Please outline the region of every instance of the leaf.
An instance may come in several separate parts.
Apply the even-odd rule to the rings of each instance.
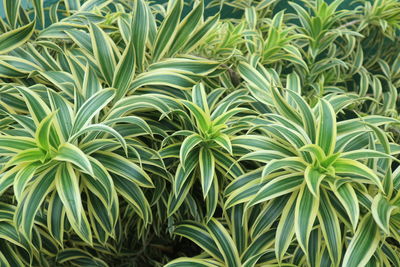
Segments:
[[[90,27],[90,33],[94,55],[106,82],[110,85],[112,84],[115,71],[116,63],[116,59],[114,55],[113,45],[115,45],[110,37],[100,28],[91,22]]]
[[[240,266],[240,261],[237,249],[233,241],[226,230],[223,227],[216,219],[212,218],[207,224],[207,228],[210,234],[215,241],[216,244],[223,256],[226,266],[233,267]]]
[[[182,50],[186,52],[187,53],[191,51],[201,44],[209,35],[209,34],[218,24],[220,13],[218,13],[212,17],[209,17],[206,22],[196,29],[190,37],[189,39]]]
[[[198,83],[200,84],[195,85],[192,90],[192,95],[193,103],[205,112],[208,113],[209,113],[209,109],[207,101],[207,97],[204,86],[202,83]]]
[[[35,27],[35,23],[34,21],[22,27],[21,27],[11,31],[4,33],[0,35],[0,54],[4,54],[9,52],[15,49],[23,44],[30,39],[30,38],[34,31]]]
[[[379,189],[383,191],[382,183],[381,182],[377,175],[370,169],[368,167],[357,161],[349,159],[343,159],[339,158],[334,162],[332,166],[334,167],[337,174],[348,174],[359,175],[364,177],[368,179],[377,186],[378,186]]]
[[[375,196],[371,206],[371,212],[373,217],[375,221],[378,225],[385,233],[387,235],[391,234],[390,233],[390,217],[391,213],[396,207],[390,204],[388,200],[380,193]]]
[[[378,228],[370,214],[367,214],[362,220],[355,234],[347,248],[346,252],[344,256],[342,266],[347,267],[352,267],[356,266],[358,267],[365,266],[373,255],[379,244],[380,238],[379,228]]]
[[[179,157],[183,168],[186,168],[186,160],[191,151],[199,144],[204,140],[197,134],[193,134],[185,139],[182,143],[180,150]]]
[[[249,84],[250,88],[255,88],[258,92],[254,90],[250,90],[250,91],[256,99],[266,104],[273,104],[272,100],[269,94],[271,89],[270,88],[271,86],[268,77],[266,78],[261,75],[256,69],[249,64],[244,62],[240,62],[238,66],[238,70],[243,79]]]
[[[36,22],[40,22],[41,27],[44,28],[45,28],[45,22],[44,5],[44,0],[32,0],[35,12],[35,16]]]
[[[230,154],[234,153],[233,152],[232,150],[232,146],[231,141],[229,136],[225,134],[220,134],[220,135],[214,138],[214,140],[219,146],[223,148]]]
[[[63,241],[64,231],[64,227],[65,211],[63,207],[63,204],[57,192],[58,191],[54,191],[51,197],[50,196],[47,218],[47,226],[52,237],[61,245]]]
[[[280,220],[276,231],[275,242],[275,254],[278,262],[281,262],[284,256],[292,241],[295,231],[294,227],[295,223],[295,209],[296,205],[295,204],[297,193],[293,193],[290,198],[287,202],[282,212],[281,218],[285,218]]]
[[[214,179],[215,167],[215,162],[213,154],[211,150],[207,148],[203,147],[200,149],[199,158],[199,163],[201,176],[201,180],[203,195],[204,199],[206,197],[210,189]]]
[[[360,213],[359,206],[359,204],[357,196],[353,188],[350,184],[346,183],[341,186],[333,191],[338,199],[345,209],[353,227],[353,231],[355,231],[357,227],[358,222]]]
[[[23,199],[19,204],[16,211],[14,218],[15,223],[23,232],[29,239],[32,235],[32,229],[34,222],[35,216],[39,209],[45,197],[51,190],[54,186],[54,183],[56,170],[57,169],[53,168],[39,176],[32,185],[27,193],[23,195]]]
[[[28,107],[30,114],[35,122],[36,125],[39,125],[40,122],[48,116],[51,112],[46,103],[41,99],[39,95],[31,90],[27,89],[29,88],[17,87],[18,91],[22,94]]]
[[[127,179],[117,175],[114,176],[115,187],[119,194],[123,196],[131,205],[138,214],[147,224],[151,215],[150,212],[150,206],[145,196],[140,188],[136,184],[133,180]]]
[[[81,197],[79,187],[78,179],[72,166],[70,163],[64,163],[59,165],[57,170],[55,182],[57,192],[64,206],[66,213],[68,219],[75,231],[80,231],[80,225],[83,219],[81,218],[86,215],[84,215]]]
[[[13,153],[17,153],[24,150],[36,148],[36,143],[34,139],[33,138],[17,136],[0,136],[0,147],[3,151],[5,150],[9,151]]]
[[[270,88],[272,96],[272,99],[276,109],[278,110],[279,114],[283,115],[284,116],[288,119],[300,125],[304,125],[301,118],[297,112],[291,107],[274,86],[271,86]]]
[[[111,125],[115,123],[121,123],[119,122],[132,124],[139,127],[149,134],[152,135],[153,135],[153,133],[150,127],[146,121],[139,117],[135,116],[127,116],[125,117],[121,117],[105,121],[103,123],[107,125]]]
[[[114,101],[121,99],[125,94],[134,78],[136,65],[135,62],[135,52],[134,48],[133,41],[130,41],[125,50],[117,66],[116,67],[112,83],[112,87],[116,89],[116,95]]]
[[[103,164],[106,169],[111,172],[119,175],[125,178],[134,182],[138,185],[144,187],[150,187],[148,188],[154,187],[153,183],[151,179],[146,172],[142,170],[139,166],[127,159],[117,154],[112,152],[107,152],[99,151],[94,154],[96,159]]]
[[[50,143],[50,131],[55,114],[56,113],[50,113],[46,118],[41,121],[38,127],[36,132],[35,137],[37,143],[40,148],[46,151],[49,151],[51,146]]]
[[[147,71],[140,74],[135,78],[130,87],[128,91],[128,94],[133,92],[140,87],[148,85],[155,86],[166,86],[175,88],[183,90],[187,90],[192,88],[196,83],[199,79],[200,76],[197,76],[191,72],[177,69],[166,68],[164,69],[156,69]]]
[[[185,163],[186,165],[187,166],[183,167],[182,163],[178,165],[178,167],[176,171],[175,176],[173,187],[173,190],[176,197],[177,197],[180,192],[182,192],[182,188],[187,182],[187,180],[194,169],[198,164],[199,159],[199,155],[198,151],[192,151],[188,156],[188,157]]]
[[[204,133],[208,131],[208,130],[211,126],[211,123],[210,116],[204,112],[201,108],[191,102],[187,101],[182,101],[183,104],[188,108],[195,118],[196,121],[199,129],[201,131]]]
[[[327,195],[324,190],[322,190],[319,209],[318,219],[320,223],[323,235],[326,242],[330,257],[334,266],[338,266],[340,262],[341,258],[342,243],[341,236],[341,230],[339,221],[334,208],[329,200]]]
[[[183,6],[183,0],[175,0],[174,4],[163,21],[158,31],[156,39],[154,46],[153,57],[153,61],[156,61],[165,55],[170,48],[177,32],[177,30]]]
[[[113,99],[115,93],[115,89],[105,89],[98,92],[91,97],[81,106],[76,115],[72,130],[71,129],[71,134],[74,134],[80,130],[85,126],[90,123],[91,119],[102,109]]]
[[[15,177],[14,184],[13,184],[15,196],[18,202],[20,202],[22,198],[22,195],[27,185],[34,175],[40,164],[36,163],[31,163],[26,165],[20,169]]]
[[[196,28],[199,24],[202,18],[204,9],[204,1],[199,1],[192,9],[190,13],[186,15],[184,19],[179,25],[176,35],[170,49],[169,50],[168,55],[171,56],[178,52],[189,40],[192,33]]]
[[[90,162],[87,156],[77,147],[69,143],[65,143],[59,147],[56,155],[54,159],[56,160],[69,162],[72,163],[87,173],[91,175],[93,174],[93,170]]]
[[[78,138],[80,136],[86,133],[95,132],[102,132],[110,134],[116,138],[119,142],[125,151],[127,152],[127,145],[125,140],[117,131],[110,127],[104,124],[92,124],[88,126],[87,126],[76,133],[72,136],[70,138],[70,142],[72,142]]]
[[[195,243],[211,255],[218,259],[222,260],[224,259],[213,237],[209,233],[207,228],[200,224],[196,222],[184,222],[177,225],[175,230],[175,234],[186,237]]]
[[[313,166],[309,165],[306,169],[304,173],[304,177],[308,187],[309,191],[317,198],[319,197],[319,187],[321,182],[325,176],[325,175],[319,172],[318,169],[314,168]]]
[[[303,182],[303,175],[292,175],[288,176],[282,176],[273,179],[260,189],[251,201],[246,205],[249,207],[259,203],[267,201],[272,199],[298,190],[300,186]]]
[[[306,163],[301,159],[297,157],[287,157],[287,158],[276,160],[272,160],[267,164],[263,170],[262,175],[263,179],[264,178],[277,170],[284,168],[291,168],[297,170],[304,170],[306,167]]]
[[[43,150],[42,150],[38,148],[31,148],[33,149],[28,149],[23,151],[19,153],[8,161],[6,165],[16,165],[22,163],[27,163],[39,161],[44,162],[46,157],[46,155]]]
[[[316,141],[318,145],[322,148],[326,155],[331,155],[334,150],[336,142],[336,116],[334,111],[332,107],[328,102],[321,98],[320,105],[320,114],[318,126],[317,137]]]
[[[148,38],[149,30],[149,21],[146,3],[142,0],[139,0],[135,2],[131,26],[131,31],[132,33],[130,42],[132,43],[135,49],[135,54],[138,70],[142,71],[144,67],[145,56],[146,42]]]
[[[62,137],[63,137],[62,140],[66,140],[69,138],[69,134],[72,127],[72,109],[66,99],[65,99],[60,95],[52,90],[48,90],[49,99],[51,104],[52,110],[59,110],[56,113],[58,127],[55,128],[60,128]]]
[[[307,254],[310,234],[314,224],[318,211],[319,203],[319,199],[315,198],[309,190],[307,186],[303,185],[300,190],[296,203],[295,216],[295,231],[297,239],[303,251]]]
[[[165,267],[185,267],[189,266],[198,267],[215,267],[217,264],[217,262],[213,260],[207,259],[199,259],[186,257],[183,257],[176,259],[166,264]]]
[[[311,109],[306,102],[301,96],[300,94],[290,90],[287,90],[288,94],[294,101],[297,105],[298,109],[299,109],[303,124],[304,127],[310,139],[313,144],[315,142],[316,134],[316,124],[314,115]]]
[[[3,2],[5,14],[9,23],[13,29],[14,28],[16,27],[17,20],[19,17],[19,9],[21,4],[21,0],[4,0]]]

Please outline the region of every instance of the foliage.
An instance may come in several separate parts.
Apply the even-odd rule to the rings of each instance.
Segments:
[[[46,8],[42,1],[31,0],[32,9],[23,9],[21,1],[3,0],[6,16],[0,23],[0,266],[245,266],[400,266],[400,134],[399,121],[400,55],[399,51],[400,3],[394,0],[352,2],[351,9],[343,9],[343,0],[290,2],[287,10],[280,10],[279,1],[260,0],[196,1],[171,0],[166,2],[139,0],[59,0]],[[235,16],[226,18],[221,13],[226,9],[234,11]]]

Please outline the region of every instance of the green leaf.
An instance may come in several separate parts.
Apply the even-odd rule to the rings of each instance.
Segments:
[[[123,177],[134,182],[140,186],[145,187],[154,187],[153,183],[151,179],[145,171],[144,171],[137,165],[131,161],[115,153],[111,152],[101,152],[99,151],[94,154],[95,158],[104,165],[107,170]]]
[[[135,2],[132,20],[131,27],[131,31],[132,33],[130,42],[133,43],[135,50],[136,63],[139,71],[142,71],[144,67],[145,56],[146,42],[148,38],[149,30],[149,21],[147,7],[148,9],[146,2],[142,0],[139,0]]]
[[[199,129],[201,131],[204,133],[208,131],[208,130],[211,126],[211,123],[210,116],[204,112],[201,108],[191,102],[187,101],[182,101],[183,104],[188,108],[195,118],[196,121]]]
[[[63,163],[58,166],[56,176],[55,183],[58,194],[64,206],[66,213],[68,219],[75,231],[80,231],[80,225],[83,219],[81,218],[86,215],[84,214],[80,192],[78,179],[72,166],[70,163]]]
[[[64,227],[65,211],[63,207],[63,204],[57,192],[55,190],[49,200],[48,214],[47,219],[47,224],[49,231],[49,232],[54,239],[61,245],[63,241],[64,231]]]
[[[265,167],[263,170],[262,175],[263,178],[267,177],[270,174],[282,168],[287,169],[287,168],[297,170],[303,170],[306,168],[306,164],[301,158],[295,157],[287,157],[287,158],[275,160],[271,160]]]
[[[319,197],[319,190],[320,184],[325,176],[325,174],[320,173],[319,170],[310,165],[308,165],[304,173],[304,177],[308,187],[309,191],[317,198]]]
[[[56,92],[52,91],[53,90],[48,90],[49,99],[51,104],[52,110],[58,110],[58,112],[56,112],[56,116],[57,120],[56,122],[58,126],[55,128],[60,128],[62,137],[64,137],[60,139],[64,140],[68,140],[70,131],[72,127],[72,109],[66,99]]]
[[[35,23],[34,21],[22,27],[21,27],[11,31],[4,33],[0,35],[0,54],[4,54],[9,52],[15,49],[23,44],[30,39],[30,38],[34,31],[35,27]]]
[[[191,11],[184,19],[179,25],[176,35],[170,49],[169,50],[168,55],[171,56],[180,50],[189,40],[192,33],[196,28],[199,24],[202,18],[204,9],[204,1],[199,1],[196,6],[193,7]]]
[[[24,150],[36,148],[36,143],[34,139],[33,138],[16,136],[0,136],[0,147],[2,151],[6,150],[12,152],[13,154]]]
[[[186,168],[186,160],[191,151],[199,144],[204,140],[198,134],[194,134],[184,139],[180,149],[179,157],[183,168]]]
[[[47,194],[51,191],[54,186],[55,175],[56,173],[56,167],[49,170],[51,171],[46,172],[39,176],[23,196],[22,200],[19,204],[16,211],[14,219],[15,222],[25,235],[30,238],[32,235],[32,229],[34,222],[35,217],[43,201]]]
[[[195,243],[211,255],[218,259],[223,260],[224,258],[220,251],[218,245],[217,247],[216,241],[209,233],[207,228],[200,224],[195,222],[183,222],[185,223],[178,224],[175,230],[175,234],[186,237]]]
[[[232,239],[229,235],[225,228],[216,219],[212,218],[207,224],[207,228],[210,234],[215,241],[216,244],[223,256],[226,266],[231,267],[235,267],[240,266],[240,261],[238,252],[234,243]]]
[[[135,62],[135,52],[134,48],[133,41],[130,41],[125,50],[115,70],[113,78],[112,87],[116,89],[116,95],[114,101],[121,99],[125,94],[134,78],[136,65]]]
[[[70,138],[70,142],[72,142],[78,138],[80,136],[86,133],[95,132],[102,132],[110,134],[116,138],[119,142],[125,151],[127,151],[127,145],[125,140],[117,131],[110,127],[104,124],[92,124],[83,128],[72,136]]]
[[[219,146],[223,148],[230,154],[232,154],[232,146],[231,141],[229,136],[225,134],[220,134],[220,135],[214,138],[214,140]]]
[[[315,142],[316,134],[316,124],[314,115],[311,109],[306,102],[301,96],[300,94],[290,90],[287,90],[287,91],[289,95],[294,101],[297,105],[298,109],[299,109],[303,124],[304,127],[310,139],[313,144]]]
[[[139,127],[149,134],[152,135],[153,135],[153,133],[150,127],[146,121],[139,117],[135,116],[128,116],[124,117],[121,117],[109,120],[102,122],[107,125],[111,125],[115,123],[128,123]]]
[[[392,212],[396,207],[396,206],[391,205],[387,199],[380,193],[375,196],[371,206],[371,212],[375,221],[378,225],[385,233],[387,235],[391,234],[390,233],[390,229],[389,225],[390,221],[390,216]]]
[[[327,245],[330,257],[334,266],[339,266],[341,258],[342,243],[341,236],[341,230],[338,218],[336,214],[337,214],[328,197],[324,190],[322,190],[320,201],[318,219],[321,225],[322,232]]]
[[[90,33],[94,55],[106,82],[110,85],[112,84],[115,71],[116,64],[116,60],[114,54],[114,47],[115,45],[110,37],[100,28],[91,22],[90,27]]]
[[[36,125],[39,125],[41,121],[47,117],[51,112],[46,103],[41,99],[39,95],[31,90],[27,89],[29,88],[17,87],[18,91],[22,94],[28,107],[30,114],[35,122]]]
[[[183,0],[176,0],[173,5],[169,11],[167,16],[163,21],[158,31],[156,40],[154,46],[153,57],[153,61],[156,61],[165,55],[170,48],[174,40],[176,35],[183,6]]]
[[[353,231],[355,231],[357,227],[358,222],[360,213],[359,206],[359,204],[357,196],[353,188],[350,184],[346,183],[347,184],[344,184],[338,188],[334,188],[334,192],[336,196],[345,209],[353,227]]]
[[[16,27],[17,20],[19,17],[19,9],[21,4],[21,0],[3,0],[3,5],[6,17],[11,27],[14,28]]]
[[[40,22],[41,27],[44,28],[45,28],[45,22],[44,5],[44,0],[32,0],[35,12],[35,16],[36,22]]]
[[[357,161],[349,159],[345,159],[339,158],[334,162],[332,166],[334,167],[337,174],[350,174],[362,176],[370,180],[374,184],[381,190],[383,191],[382,183],[381,182],[377,175],[369,168],[363,164]]]
[[[303,185],[300,190],[300,192],[297,199],[295,213],[295,231],[297,239],[303,251],[307,254],[310,234],[314,224],[318,211],[319,203],[319,199],[315,198],[309,190],[307,186]]]
[[[183,90],[187,90],[192,88],[196,83],[199,78],[200,77],[195,75],[191,72],[177,69],[166,68],[164,69],[156,69],[147,71],[140,74],[135,78],[130,87],[128,93],[129,94],[135,91],[137,88],[148,85],[155,86],[166,86],[175,88]]]
[[[80,130],[85,126],[90,123],[91,119],[113,99],[115,93],[115,89],[105,89],[98,92],[91,97],[81,106],[76,115],[72,130],[71,129],[71,134],[74,134]]]
[[[115,186],[118,193],[124,197],[131,205],[138,214],[144,221],[145,223],[149,222],[150,215],[150,206],[145,196],[140,188],[136,184],[133,180],[127,179],[122,177],[116,174],[114,177]]]
[[[301,118],[297,112],[291,107],[274,86],[271,86],[270,88],[272,96],[272,99],[275,107],[281,115],[285,116],[288,119],[300,125],[304,125]]]
[[[196,267],[213,267],[218,266],[218,262],[208,259],[199,259],[186,257],[182,257],[177,259],[176,259],[166,264],[165,267],[185,267],[189,266]]]
[[[196,29],[190,37],[186,44],[182,50],[186,52],[187,53],[191,51],[204,42],[204,41],[209,35],[209,34],[218,24],[220,13],[218,13],[212,17],[208,18],[206,22]]]
[[[46,118],[41,121],[38,127],[36,132],[35,137],[37,143],[40,148],[46,151],[50,151],[50,131],[55,114],[56,113],[50,113]]]
[[[199,158],[199,162],[201,177],[201,182],[202,186],[203,196],[206,197],[210,189],[214,179],[215,167],[215,162],[213,154],[211,150],[207,148],[203,147],[200,149]]]
[[[27,163],[39,161],[44,162],[46,157],[46,153],[42,150],[38,148],[31,148],[33,149],[28,149],[23,151],[19,153],[15,156],[9,161],[8,160],[7,165],[16,165],[22,163]]]
[[[90,162],[87,156],[77,147],[69,143],[65,143],[59,147],[56,155],[54,159],[56,160],[69,162],[72,163],[87,173],[91,175],[93,174],[93,170]]]
[[[336,142],[336,116],[334,111],[332,107],[328,102],[321,98],[319,113],[320,113],[318,127],[316,143],[322,148],[326,155],[328,156],[332,154],[334,150]]]
[[[263,103],[272,105],[273,102],[270,96],[270,88],[271,86],[268,78],[263,77],[256,69],[249,64],[244,62],[240,62],[238,66],[238,70],[243,79],[248,83],[251,90],[250,91],[255,98]]]
[[[282,212],[281,218],[285,218],[280,220],[276,231],[275,242],[275,254],[278,262],[281,262],[284,256],[292,241],[295,231],[295,209],[296,205],[295,204],[297,193],[293,193],[290,198],[287,202]]]
[[[204,111],[204,112],[209,113],[209,109],[207,101],[207,97],[204,86],[202,83],[198,83],[200,84],[195,85],[192,90],[192,95],[193,103]]]
[[[252,206],[261,202],[264,202],[277,197],[290,193],[299,189],[304,180],[304,176],[301,174],[295,174],[291,175],[284,175],[273,179],[260,189],[254,197],[248,204],[248,207]]]
[[[342,266],[346,267],[361,266],[365,266],[373,255],[379,244],[380,240],[380,236],[379,229],[375,223],[371,215],[367,214],[362,220],[355,234],[347,248],[346,252],[344,256]]]
[[[15,196],[18,202],[20,202],[22,198],[22,195],[25,189],[25,188],[34,175],[40,164],[39,164],[35,162],[26,165],[20,169],[15,177],[14,184],[13,184]]]

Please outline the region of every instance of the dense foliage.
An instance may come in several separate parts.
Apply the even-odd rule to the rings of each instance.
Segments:
[[[396,0],[354,1],[348,8],[340,0],[325,2],[321,0],[291,2],[270,0],[158,1],[134,0],[60,0],[45,8],[43,0],[31,0],[31,9],[22,9],[21,0],[3,0],[5,15],[0,26],[0,266],[232,266],[400,266],[400,130],[398,93],[400,86],[400,3]]]

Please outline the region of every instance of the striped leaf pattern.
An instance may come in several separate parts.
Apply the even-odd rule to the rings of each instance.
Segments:
[[[165,266],[169,267],[346,266],[400,266],[400,122],[399,118],[400,60],[399,54],[400,4],[397,0],[362,1],[323,0],[290,2],[265,0],[170,0],[162,1],[140,0],[1,0],[0,23],[0,266]]]

